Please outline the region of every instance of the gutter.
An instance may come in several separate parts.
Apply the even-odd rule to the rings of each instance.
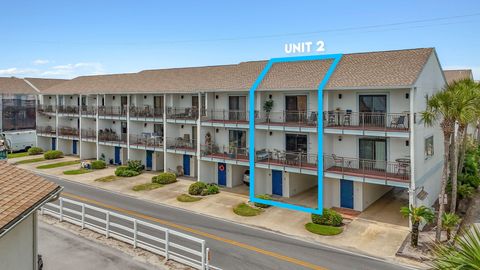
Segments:
[[[59,198],[60,194],[63,189],[63,187],[59,186],[42,200],[37,202],[37,203],[25,211],[20,215],[6,225],[8,229],[4,229],[0,234],[0,238],[4,236],[5,235],[33,213],[45,204],[49,202],[57,200]]]

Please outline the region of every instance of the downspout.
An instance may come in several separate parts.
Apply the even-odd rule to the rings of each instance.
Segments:
[[[409,121],[410,133],[409,143],[410,151],[410,187],[408,191],[409,195],[409,204],[416,207],[416,199],[415,166],[415,127],[416,122],[415,116],[414,103],[416,92],[416,87],[412,87],[409,94],[410,100],[410,117]],[[409,228],[411,229],[413,224],[409,218]]]

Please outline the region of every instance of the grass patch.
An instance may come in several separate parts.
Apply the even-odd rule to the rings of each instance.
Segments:
[[[233,208],[233,212],[238,215],[243,216],[256,216],[260,214],[264,211],[262,209],[254,208],[249,205],[245,203],[242,203]]]
[[[202,199],[201,197],[194,197],[187,194],[184,194],[177,196],[177,200],[181,202],[194,202],[198,201]]]
[[[34,163],[44,161],[46,160],[42,157],[39,158],[31,159],[27,159],[15,162],[15,164],[25,164]]]
[[[144,191],[153,190],[158,188],[163,187],[163,185],[156,183],[144,183],[146,184],[141,184],[137,185],[132,188],[133,191]]]
[[[122,178],[114,175],[110,175],[110,176],[101,177],[94,180],[94,181],[101,182],[110,182],[115,181],[119,179],[120,179]]]
[[[94,171],[92,169],[80,168],[81,169],[70,170],[64,171],[63,174],[68,175],[75,175],[89,173]]]
[[[9,153],[7,156],[9,159],[22,157],[29,156],[28,152],[19,152],[17,153]]]
[[[74,160],[72,161],[67,161],[54,163],[50,164],[42,165],[35,167],[38,169],[48,169],[60,167],[71,165],[78,164],[82,161],[78,160]]]
[[[316,224],[312,223],[307,223],[306,225],[305,223],[305,228],[310,232],[315,234],[327,236],[337,235],[343,232],[343,228],[341,227],[336,227],[325,225]]]

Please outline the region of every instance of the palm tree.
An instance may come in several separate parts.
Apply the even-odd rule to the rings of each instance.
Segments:
[[[451,237],[451,231],[458,225],[460,221],[460,217],[454,213],[444,213],[442,217],[442,228],[446,231],[447,235],[447,241],[450,241]]]
[[[401,214],[405,217],[410,217],[411,223],[412,223],[411,242],[412,247],[417,247],[418,243],[419,231],[419,225],[422,223],[428,223],[432,222],[435,216],[432,210],[425,206],[415,207],[412,205],[409,207],[405,206],[400,209]]]
[[[432,269],[437,270],[463,269],[468,270],[480,270],[480,229],[474,225],[472,228],[466,230],[462,236],[458,238],[455,245],[448,245],[436,244],[433,252],[434,258],[431,263]]]
[[[441,217],[445,211],[444,199],[446,195],[446,190],[449,165],[449,151],[451,138],[455,128],[456,114],[454,107],[455,103],[455,95],[453,91],[447,91],[448,86],[441,91],[436,93],[431,97],[427,99],[426,111],[421,112],[421,118],[426,126],[433,126],[438,121],[440,121],[440,126],[442,130],[443,134],[444,147],[443,168],[439,205],[436,234],[436,240],[440,242],[441,232]]]

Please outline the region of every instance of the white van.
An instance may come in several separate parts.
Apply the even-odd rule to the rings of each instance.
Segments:
[[[22,151],[28,151],[28,149],[36,145],[36,130],[18,130],[16,131],[5,131],[1,133],[1,137],[5,140],[7,144],[8,150],[13,152]]]

